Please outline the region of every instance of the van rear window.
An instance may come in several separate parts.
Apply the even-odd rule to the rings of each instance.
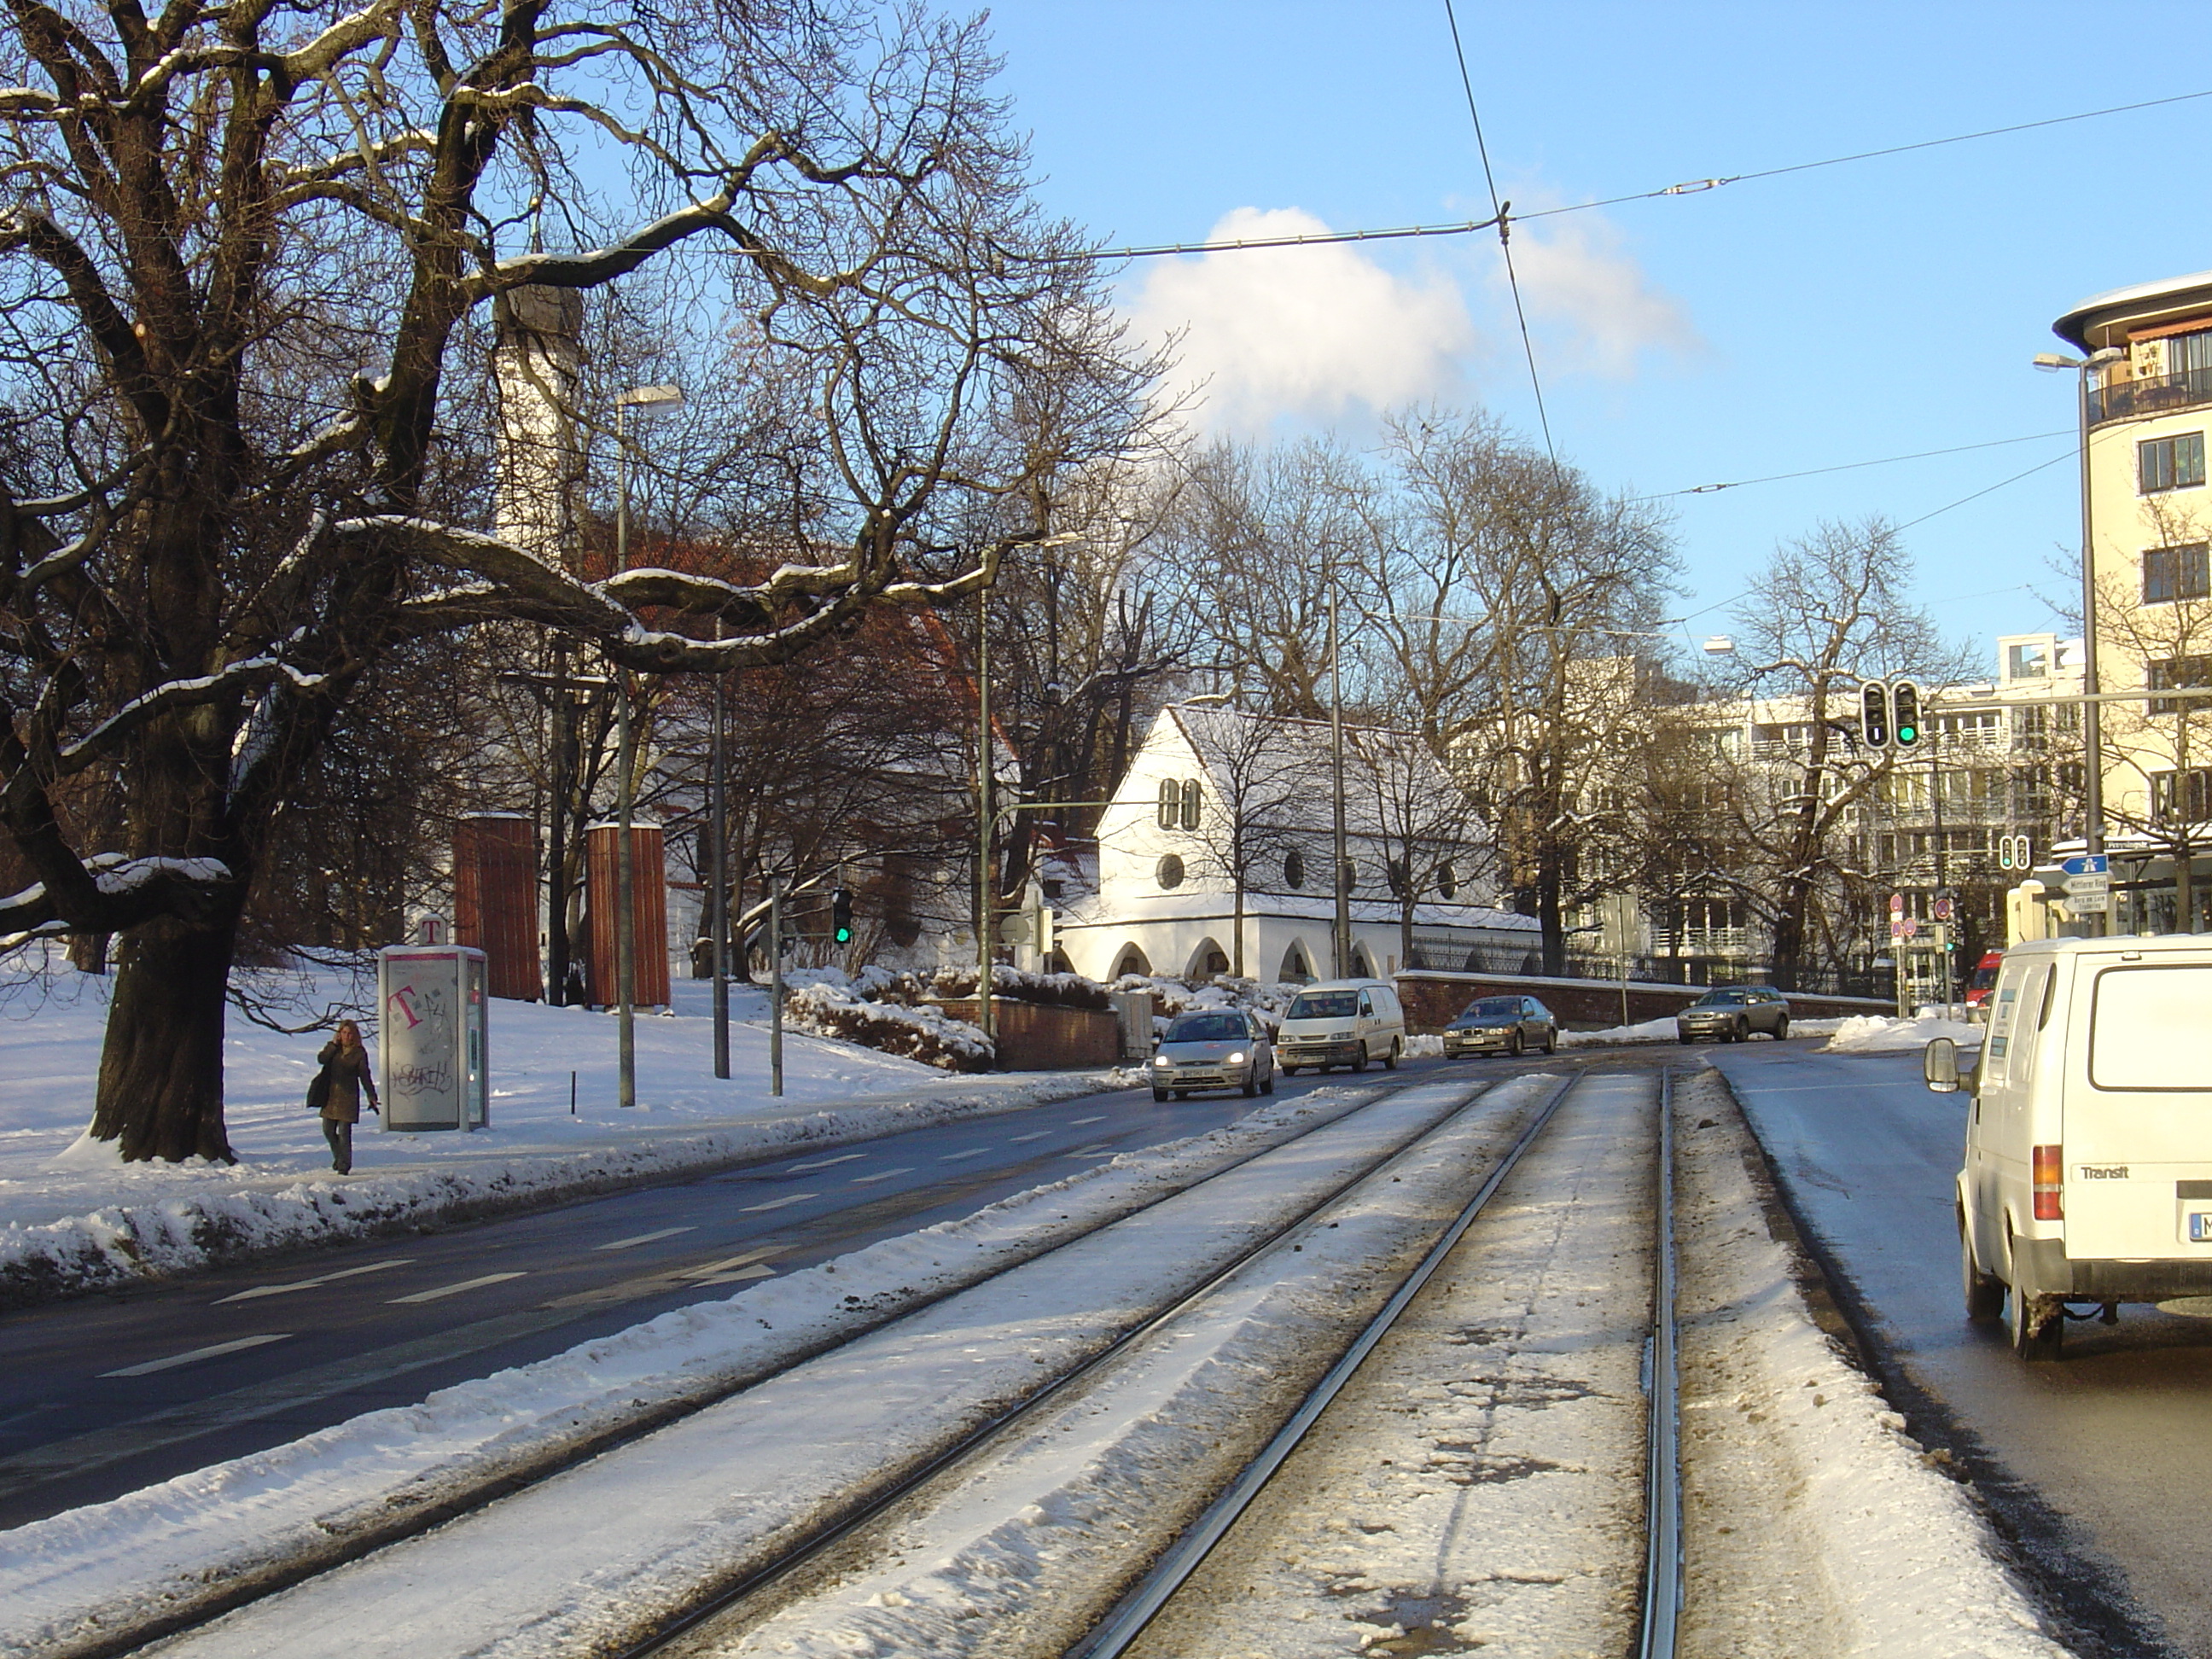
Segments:
[[[2097,975],[2092,1007],[2088,1073],[2093,1085],[2103,1091],[2212,1091],[2212,964],[2146,965],[2105,969]]]

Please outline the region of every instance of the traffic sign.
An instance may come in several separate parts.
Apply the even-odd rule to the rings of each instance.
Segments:
[[[2097,873],[2069,876],[2063,884],[2069,898],[2093,894],[2101,895],[2109,891],[2109,875]]]
[[[1905,908],[1905,898],[1901,893],[1893,893],[1889,899],[1889,909],[1893,916],[1901,915]]]
[[[2109,873],[2109,855],[2100,854],[2075,855],[2063,860],[2061,866],[2063,872],[2069,877],[2092,875],[2104,876]]]

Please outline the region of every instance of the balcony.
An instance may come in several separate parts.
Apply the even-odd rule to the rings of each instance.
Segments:
[[[2212,403],[2212,368],[2199,368],[2165,376],[2140,377],[2090,391],[2087,410],[2091,425],[2118,420],[2146,416]]]

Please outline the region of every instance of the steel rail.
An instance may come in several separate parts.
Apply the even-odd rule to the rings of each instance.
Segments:
[[[1681,1492],[1672,1099],[1673,1071],[1662,1068],[1658,1104],[1659,1127],[1656,1181],[1657,1214],[1650,1364],[1646,1486],[1647,1543],[1639,1659],[1674,1659],[1682,1594]]]
[[[1502,1079],[1480,1088],[1445,1118],[1376,1156],[1192,1290],[1133,1324],[1106,1346],[849,1509],[772,1560],[721,1585],[631,1644],[606,1650],[602,1659],[644,1659],[802,1567],[994,1439],[1135,1343],[1171,1322],[1395,1160],[1429,1139],[1513,1079]],[[1540,1127],[1578,1078],[1564,1079],[1540,1108],[1534,1127]],[[1534,1134],[1533,1126],[1508,1153],[1504,1168],[1516,1159]],[[1479,1197],[1486,1197],[1502,1176],[1502,1169],[1487,1182]],[[1377,1096],[1370,1106],[1401,1091],[1392,1090]],[[1455,1222],[1454,1240],[1466,1224]]]
[[[1425,1086],[1425,1080],[1395,1079],[1364,1099],[1355,1099],[1271,1145],[1261,1146],[1192,1180],[1179,1181],[1138,1206],[1002,1267],[984,1279],[957,1284],[885,1310],[880,1316],[801,1347],[771,1369],[749,1371],[641,1410],[618,1424],[577,1438],[520,1468],[504,1469],[445,1498],[317,1550],[244,1572],[191,1603],[95,1635],[67,1648],[68,1659],[118,1659],[154,1642],[201,1628],[233,1612],[319,1578],[338,1568],[439,1528],[710,1408],[722,1401],[964,1292],[979,1284],[1208,1183],[1410,1088]],[[1401,1147],[1382,1154],[1346,1184],[1347,1188],[1405,1149]],[[665,1636],[622,1653],[650,1651]],[[1495,1082],[1477,1093],[1475,1100],[1499,1085]]]
[[[1175,1540],[1151,1569],[1082,1639],[1066,1650],[1062,1659],[1115,1659],[1138,1638],[1217,1545],[1280,1467],[1451,1252],[1572,1090],[1589,1075],[1584,1073],[1563,1080],[1443,1234],[1279,1431],[1204,1512]]]

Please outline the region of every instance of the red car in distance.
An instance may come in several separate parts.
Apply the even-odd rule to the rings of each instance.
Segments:
[[[1966,988],[1965,1001],[1969,1009],[1985,1007],[1996,982],[2003,954],[2002,951],[1992,950],[1984,954],[1972,972]]]

